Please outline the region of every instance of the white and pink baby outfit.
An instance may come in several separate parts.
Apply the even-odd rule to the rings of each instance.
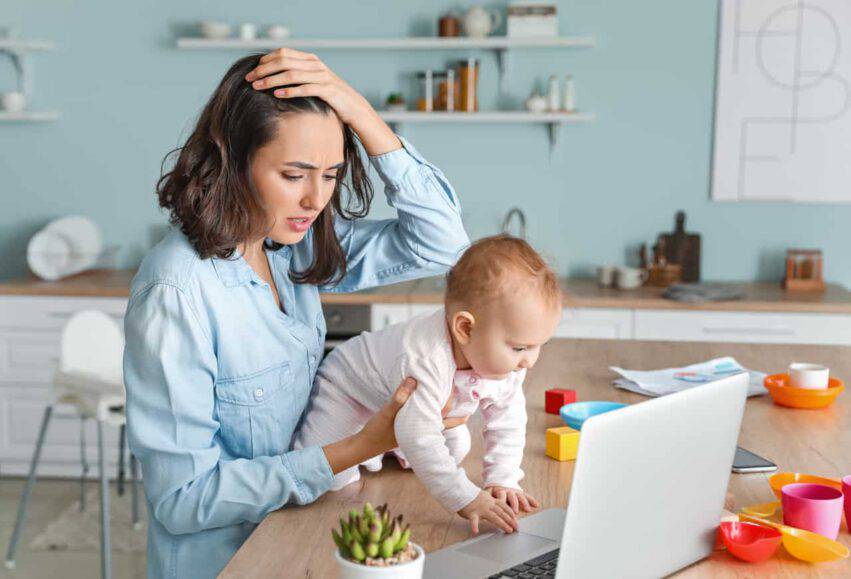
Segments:
[[[453,397],[450,417],[470,416],[481,408],[484,446],[483,487],[495,485],[518,489],[523,475],[521,465],[525,443],[526,417],[525,400],[522,388],[526,370],[514,372],[502,380],[485,379],[469,370],[457,370],[443,308],[376,332],[366,332],[334,349],[321,364],[316,377],[310,402],[294,443],[295,448],[329,444],[356,433],[390,398],[404,377],[411,376],[418,381],[417,389],[395,418],[395,433],[400,453],[433,496],[450,511],[456,512],[471,502],[481,492],[459,465],[470,449],[470,433],[466,425],[444,431],[441,413],[449,398]],[[359,467],[355,466],[336,475],[334,488],[338,489],[359,479]],[[380,456],[364,464],[372,471],[380,468]]]

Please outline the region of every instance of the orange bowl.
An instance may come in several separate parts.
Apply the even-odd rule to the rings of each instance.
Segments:
[[[789,385],[789,376],[785,374],[776,374],[765,377],[764,384],[775,403],[786,407],[804,409],[814,409],[823,408],[833,403],[836,398],[844,389],[844,383],[836,378],[829,378],[828,389],[810,389],[796,388]]]
[[[842,486],[841,481],[809,474],[789,472],[782,472],[772,475],[769,479],[769,483],[774,493],[778,499],[782,498],[782,494],[781,489],[788,484],[799,483],[808,483],[824,485],[842,491]]]

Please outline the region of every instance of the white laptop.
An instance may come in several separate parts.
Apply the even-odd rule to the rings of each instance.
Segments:
[[[594,578],[655,578],[665,576],[708,556],[713,548],[733,462],[748,388],[748,375],[744,373],[591,418],[584,424],[567,509],[548,509],[521,519],[519,532],[508,535],[500,533],[486,534],[426,555],[425,579],[512,577]]]

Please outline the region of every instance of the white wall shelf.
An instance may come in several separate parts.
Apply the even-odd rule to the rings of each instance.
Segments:
[[[21,52],[44,51],[54,50],[55,46],[53,43],[46,41],[32,40],[12,39],[0,39],[0,50],[23,53]]]
[[[482,38],[456,37],[451,38],[439,37],[361,38],[292,38],[277,39],[261,38],[253,40],[242,40],[237,38],[217,39],[187,37],[177,38],[177,48],[183,50],[238,50],[273,49],[284,46],[300,49],[341,49],[364,50],[454,50],[528,48],[592,47],[596,44],[593,36],[568,36],[545,38],[513,38],[502,36],[493,36]]]
[[[407,123],[468,123],[491,124],[543,124],[548,127],[550,146],[551,151],[557,144],[560,130],[563,124],[592,122],[595,118],[594,113],[576,112],[556,112],[534,113],[523,111],[486,111],[470,113],[466,112],[445,112],[437,111],[433,112],[411,111],[379,111],[380,116],[396,130],[400,130],[400,125]]]
[[[510,49],[575,48],[589,48],[595,46],[597,40],[592,36],[569,36],[526,38],[518,38],[503,36],[492,36],[480,38],[460,37],[410,37],[388,38],[294,38],[277,39],[261,38],[253,40],[244,40],[236,38],[214,39],[191,37],[177,38],[177,48],[181,50],[269,50],[284,46],[300,49],[313,50],[406,50],[417,51],[440,50],[496,50],[500,79],[500,89],[506,93]]]
[[[1,38],[0,43],[0,56],[4,53],[10,57],[18,73],[18,89],[25,95],[28,101],[32,91],[32,82],[33,72],[28,56],[30,52],[54,50],[55,46],[52,42],[37,40],[28,40],[13,38]],[[23,111],[16,113],[4,112],[0,109],[0,122],[31,122],[52,121],[59,118],[59,113],[54,111]]]
[[[0,111],[0,122],[41,122],[57,120],[60,116],[59,112],[55,111],[25,111],[14,113],[4,112]]]

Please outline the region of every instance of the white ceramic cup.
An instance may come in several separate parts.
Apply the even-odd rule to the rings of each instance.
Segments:
[[[239,27],[239,36],[241,40],[254,40],[257,35],[257,26],[252,23],[242,23]]]
[[[615,269],[615,285],[620,289],[634,289],[640,287],[646,281],[649,274],[646,270],[636,268],[620,267]]]
[[[3,110],[13,113],[17,113],[23,111],[26,105],[26,98],[24,94],[20,92],[5,92],[0,95],[0,104]]]
[[[829,380],[829,369],[821,365],[806,363],[794,363],[789,366],[790,385],[795,388],[814,389],[824,389],[828,388]]]
[[[611,265],[605,265],[597,268],[597,280],[600,287],[606,288],[614,286],[616,268]]]

